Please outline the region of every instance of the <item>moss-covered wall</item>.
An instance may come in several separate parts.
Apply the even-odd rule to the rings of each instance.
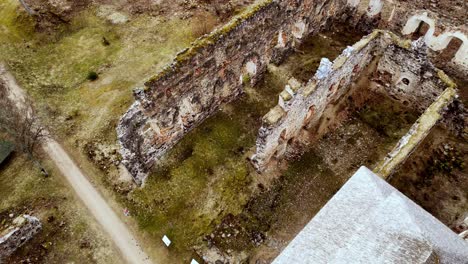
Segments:
[[[295,86],[293,82],[287,85],[285,89],[279,96],[279,104],[264,116],[262,125],[258,134],[256,146],[256,151],[252,158],[252,162],[258,171],[263,171],[269,162],[273,157],[281,158],[285,155],[295,138],[298,138],[302,130],[318,122],[327,105],[339,99],[343,94],[347,92],[352,83],[360,76],[361,71],[367,67],[372,60],[375,49],[380,47],[381,38],[377,38],[381,32],[376,31],[361,40],[351,47],[346,48],[341,55],[332,62],[327,59],[322,59],[321,63],[314,77],[306,84],[296,84]]]
[[[333,19],[342,16],[347,8],[346,1],[342,0],[325,1],[321,0],[283,1],[264,0],[260,2],[222,27],[194,42],[191,47],[178,54],[173,62],[161,72],[147,81],[143,88],[135,90],[136,101],[121,120],[117,130],[122,149],[123,162],[139,184],[145,178],[148,170],[154,162],[185,135],[190,130],[216,111],[221,104],[232,100],[242,93],[244,85],[255,85],[265,71],[267,64],[273,61],[279,61],[282,56],[299,43],[305,36],[319,32]],[[282,41],[278,40],[280,34]]]
[[[386,178],[390,177],[400,165],[404,163],[404,162],[426,137],[437,123],[442,117],[443,109],[447,107],[455,98],[457,93],[455,89],[449,86],[426,110],[415,123],[410,130],[399,142],[392,151],[392,152],[387,155],[386,159],[379,164],[375,170],[381,177]]]
[[[257,137],[256,152],[252,159],[254,166],[260,171],[265,170],[271,158],[283,158],[290,148],[295,148],[297,144],[293,144],[304,130],[315,126],[322,116],[326,106],[335,102],[348,90],[356,79],[367,74],[363,69],[367,67],[374,58],[378,59],[377,67],[371,71],[369,80],[371,84],[384,90],[394,99],[409,107],[421,113],[440,95],[445,88],[453,85],[449,78],[444,75],[431,64],[427,57],[427,48],[422,41],[412,43],[398,37],[390,32],[377,30],[350,47],[344,50],[342,54],[332,62],[324,58],[315,76],[305,85],[287,85],[284,91],[279,95],[279,104],[264,116],[262,126]]]

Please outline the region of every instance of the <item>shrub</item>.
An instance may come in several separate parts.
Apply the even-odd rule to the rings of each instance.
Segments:
[[[102,45],[105,46],[109,46],[110,44],[110,43],[104,36],[102,39]]]
[[[91,81],[94,81],[98,79],[99,78],[98,74],[94,71],[90,71],[89,73],[88,71],[87,79]]]

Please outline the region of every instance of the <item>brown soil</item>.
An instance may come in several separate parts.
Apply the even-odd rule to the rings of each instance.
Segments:
[[[2,168],[0,172],[0,229],[15,217],[26,214],[38,217],[42,225],[42,229],[29,241],[10,256],[4,263],[61,263],[65,260],[77,263],[122,263],[116,256],[117,252],[103,235],[102,231],[98,228],[93,220],[88,216],[88,212],[79,204],[63,183],[61,177],[51,166],[49,160],[44,164],[50,176],[44,177],[33,163],[22,155],[15,155]]]
[[[323,120],[329,128],[329,132],[310,146],[305,154],[288,165],[282,164],[281,176],[268,187],[262,185],[258,186],[259,191],[250,200],[241,214],[237,216],[228,215],[212,234],[206,237],[208,243],[234,255],[238,252],[249,251],[249,263],[269,263],[330,199],[359,167],[364,165],[371,168],[385,156],[402,136],[406,133],[417,117],[414,112],[398,104],[383,94],[365,89],[357,91],[350,91],[337,105],[329,107],[335,109],[335,120]]]
[[[390,180],[390,183],[411,199],[452,229],[457,232],[463,231],[457,226],[457,220],[468,212],[468,170],[466,166],[468,159],[468,142],[466,137],[456,137],[448,133],[447,130],[439,126],[435,128],[419,147],[415,151],[406,162]]]
[[[82,0],[78,1],[68,0],[25,0],[26,5],[34,12],[30,15],[35,19],[37,31],[47,31],[51,33],[55,31],[61,31],[59,27],[69,25],[73,17],[82,11],[92,6],[98,7],[104,5],[109,6],[116,11],[121,12],[130,16],[141,14],[148,14],[161,17],[170,16],[176,16],[185,19],[192,17],[198,13],[203,12],[207,14],[206,16],[218,19],[222,22],[228,19],[245,7],[253,3],[255,0],[226,0],[210,1],[198,0],[194,1],[152,0],[117,1],[101,0]]]

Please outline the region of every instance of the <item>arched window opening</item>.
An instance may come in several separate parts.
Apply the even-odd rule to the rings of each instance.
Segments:
[[[286,137],[287,131],[285,128],[281,133],[279,139],[279,143],[281,144],[286,141]]]
[[[307,126],[313,118],[315,114],[315,105],[312,105],[309,109],[303,124],[304,128],[308,127]]]
[[[426,35],[430,28],[429,24],[423,21],[421,21],[418,27],[414,32],[411,37],[412,40],[416,40]]]

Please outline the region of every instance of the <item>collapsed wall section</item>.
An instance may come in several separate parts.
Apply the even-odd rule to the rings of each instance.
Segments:
[[[468,4],[465,0],[443,0],[431,1],[409,0],[347,0],[349,5],[359,8],[359,14],[363,14],[369,17],[373,17],[380,16],[381,22],[384,23],[389,21],[393,24],[406,22],[409,16],[416,10],[425,10],[429,12],[436,13],[440,19],[453,26],[458,26],[466,24],[466,19],[468,19],[468,14],[466,11]]]
[[[385,0],[348,0],[348,4],[356,9],[356,15],[351,19],[358,28],[365,29],[371,29],[377,27],[388,29],[406,36],[411,36],[422,37],[430,49],[434,52],[433,57],[436,58],[443,57],[447,64],[446,69],[452,73],[461,76],[465,76],[468,72],[468,28],[466,24],[468,17],[468,2],[461,0],[444,0],[431,2],[414,0],[403,1]]]
[[[121,119],[117,129],[123,162],[137,183],[142,183],[153,163],[184,136],[189,131],[215,112],[221,104],[235,99],[243,90],[243,85],[254,85],[261,77],[268,63],[281,61],[282,57],[308,35],[320,32],[333,18],[342,17],[347,9],[346,0],[336,0],[328,1],[310,0],[282,1],[268,0],[259,3],[243,14],[235,18],[223,27],[199,39],[188,49],[178,54],[173,63],[147,82],[143,88],[135,91],[135,102]]]
[[[15,218],[10,225],[8,225],[4,230],[0,230],[0,263],[9,256],[15,251],[29,240],[37,233],[41,230],[42,226],[39,220],[35,217],[27,215],[23,215]]]
[[[410,42],[409,40],[402,40],[392,33],[377,30],[351,47],[349,47],[332,63],[326,59],[323,60],[314,78],[305,85],[287,85],[284,91],[279,95],[279,103],[265,116],[257,138],[256,151],[251,160],[258,171],[264,171],[272,159],[283,159],[289,151],[298,148],[297,140],[302,133],[312,133],[307,130],[316,126],[319,122],[326,107],[338,101],[341,96],[347,92],[355,80],[364,74],[366,68],[373,60],[377,60],[377,67],[370,74],[369,84],[387,92],[392,98],[421,112],[430,106],[449,84],[445,77],[427,60],[426,47],[423,41]]]
[[[443,72],[435,68],[429,60],[427,56],[428,48],[422,39],[410,43],[406,48],[402,48],[395,45],[389,45],[381,48],[383,52],[380,58],[375,72],[371,78],[371,81],[383,89],[388,95],[402,104],[408,106],[416,110],[420,113],[424,112],[434,101],[446,87],[455,86]]]
[[[280,158],[284,156],[289,145],[298,137],[302,130],[317,123],[326,107],[330,102],[334,101],[347,91],[351,83],[355,81],[358,77],[360,72],[371,62],[375,48],[379,46],[380,39],[376,38],[379,32],[375,32],[354,45],[353,47],[349,47],[332,63],[327,59],[322,59],[321,63],[317,72],[313,79],[306,85],[299,84],[295,85],[291,84],[287,85],[284,91],[280,94],[278,105],[272,109],[264,116],[257,140],[256,147],[256,154],[252,157],[252,161],[257,170],[262,171],[268,163],[273,157]]]
[[[449,87],[441,94],[435,102],[431,104],[415,123],[410,130],[398,143],[395,147],[377,167],[374,171],[382,177],[387,178],[391,176],[399,166],[405,162],[405,161],[424,139],[435,125],[441,120],[442,116],[441,114],[444,110],[456,97],[456,93],[455,88]]]

